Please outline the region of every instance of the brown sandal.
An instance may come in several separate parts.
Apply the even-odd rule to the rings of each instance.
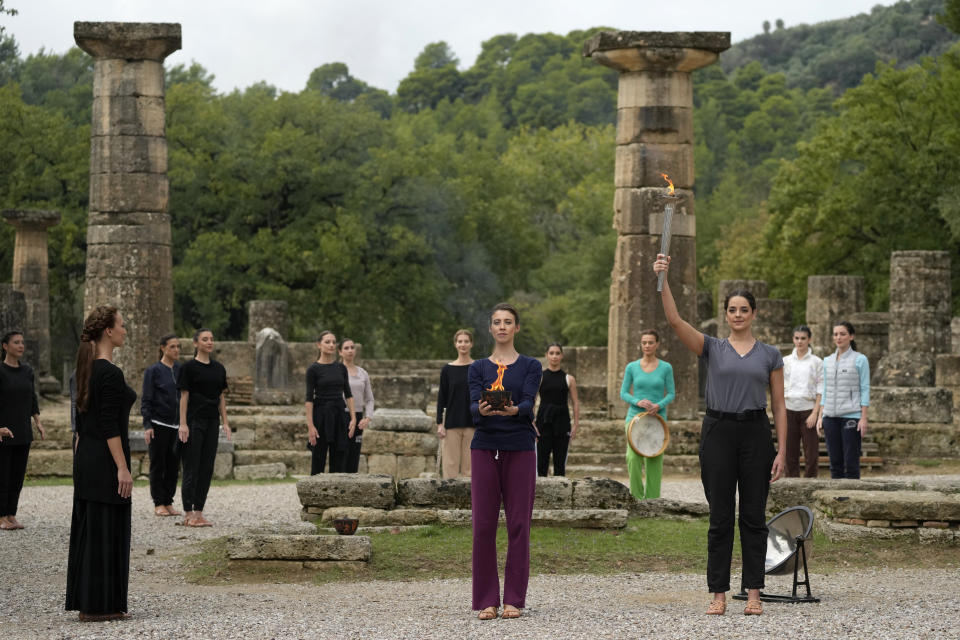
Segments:
[[[501,616],[502,619],[516,619],[521,617],[521,611],[517,608],[510,605],[505,605],[504,609]],[[509,609],[505,608],[508,606],[512,607]]]
[[[481,610],[477,616],[479,620],[491,620],[497,618],[497,607],[491,606]]]
[[[744,615],[761,615],[763,612],[763,608],[761,600],[748,600],[747,604],[744,610]]]
[[[724,615],[726,608],[726,600],[713,600],[710,604],[706,612],[706,615]]]

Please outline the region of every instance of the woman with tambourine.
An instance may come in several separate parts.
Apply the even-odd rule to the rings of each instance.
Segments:
[[[659,415],[665,422],[667,418],[666,406],[675,399],[675,386],[672,365],[657,358],[657,352],[660,342],[659,333],[649,328],[641,333],[641,358],[629,363],[626,367],[620,393],[621,399],[629,405],[625,424],[629,435],[631,421],[642,412]],[[639,455],[627,441],[626,458],[630,481],[631,494],[638,499],[660,498],[663,458],[663,453],[650,457]],[[646,486],[643,478],[646,470]]]

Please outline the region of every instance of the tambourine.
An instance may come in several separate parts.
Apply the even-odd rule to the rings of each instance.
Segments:
[[[642,413],[635,416],[630,422],[627,429],[627,442],[631,449],[638,455],[645,457],[655,457],[663,454],[667,447],[670,439],[669,430],[665,420],[658,413]]]

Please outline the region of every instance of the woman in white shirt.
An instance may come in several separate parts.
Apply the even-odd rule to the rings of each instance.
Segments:
[[[347,369],[349,377],[349,382],[357,410],[356,414],[357,427],[353,435],[348,440],[344,472],[351,473],[358,473],[364,430],[369,427],[374,410],[374,398],[370,379],[368,373],[361,367],[354,364],[356,353],[356,344],[352,339],[344,338],[339,344],[339,355]]]
[[[823,381],[823,361],[810,351],[811,329],[804,324],[795,328],[793,334],[793,341],[795,348],[791,354],[784,358],[785,396],[787,419],[786,458],[785,477],[800,477],[799,456],[801,444],[803,448],[806,478],[816,478],[818,471],[819,438],[816,426],[821,396],[820,392]]]

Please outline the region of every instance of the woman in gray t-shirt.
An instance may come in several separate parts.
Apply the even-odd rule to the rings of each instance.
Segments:
[[[768,533],[765,514],[769,483],[779,478],[785,466],[786,412],[784,398],[783,360],[778,350],[755,339],[750,328],[757,312],[754,296],[746,291],[735,291],[728,295],[724,304],[726,320],[730,328],[730,338],[720,340],[704,335],[681,318],[666,277],[661,298],[665,316],[680,340],[697,355],[706,371],[706,415],[702,424],[699,453],[702,481],[710,509],[707,574],[708,587],[715,597],[706,614],[722,616],[726,608],[726,592],[730,587],[730,566],[734,536],[734,507],[739,493],[739,524],[743,561],[742,586],[749,592],[745,615],[762,614],[759,592],[764,586],[764,566]],[[774,451],[766,409],[766,395],[769,388],[780,453]],[[659,253],[653,269],[657,273],[668,271],[670,258]]]

